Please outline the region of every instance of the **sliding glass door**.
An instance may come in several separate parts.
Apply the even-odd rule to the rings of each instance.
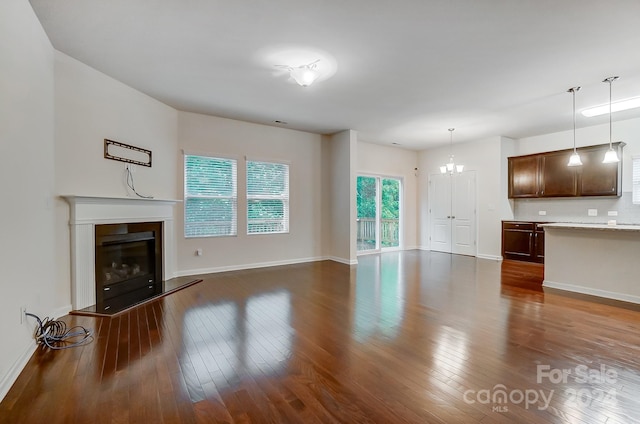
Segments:
[[[387,249],[400,248],[400,219],[401,185],[400,179],[372,176],[357,176],[357,252],[372,252]]]

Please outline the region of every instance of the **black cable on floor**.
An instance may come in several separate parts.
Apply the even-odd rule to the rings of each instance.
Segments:
[[[93,340],[93,336],[92,331],[80,326],[76,326],[68,329],[65,322],[58,320],[52,320],[47,317],[42,320],[37,316],[33,314],[25,312],[25,315],[33,317],[37,320],[38,326],[36,327],[34,336],[37,342],[51,349],[58,350],[75,347],[89,343]]]

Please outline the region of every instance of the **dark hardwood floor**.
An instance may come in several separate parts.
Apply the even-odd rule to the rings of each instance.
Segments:
[[[357,269],[330,261],[200,276],[205,281],[113,317],[65,316],[66,323],[95,329],[95,342],[83,347],[60,351],[37,350],[0,406],[0,423],[529,423],[640,423],[640,311],[542,290],[542,265],[491,261],[432,252],[410,251],[360,257]]]

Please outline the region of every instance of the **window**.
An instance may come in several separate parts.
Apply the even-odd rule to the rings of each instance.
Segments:
[[[232,159],[210,157],[206,156],[185,155],[185,237],[237,236],[237,161]]]
[[[640,156],[633,156],[632,159],[632,204],[640,204]]]
[[[289,164],[254,161],[247,161],[247,234],[287,233],[289,229]]]

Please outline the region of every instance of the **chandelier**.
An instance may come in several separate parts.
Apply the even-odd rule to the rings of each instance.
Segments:
[[[454,162],[454,156],[452,152],[452,142],[453,132],[456,128],[449,128],[448,130],[450,133],[450,155],[448,163],[439,167],[442,174],[448,173],[452,174],[455,172],[459,173],[463,172],[464,165],[458,164],[457,166]]]

